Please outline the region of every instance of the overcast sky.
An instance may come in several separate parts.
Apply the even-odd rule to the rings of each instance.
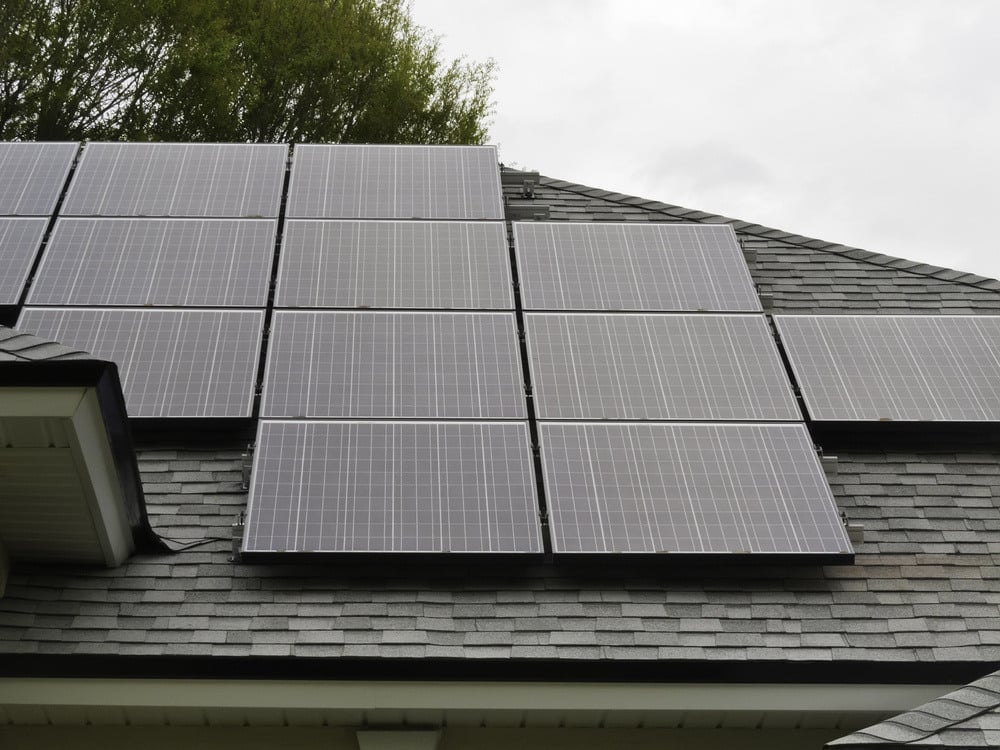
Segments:
[[[1000,0],[923,2],[919,0],[669,1],[617,0],[411,0],[415,21],[442,36],[445,55],[497,60],[496,113],[491,135],[503,162],[562,179],[752,221],[812,237],[1000,278],[997,217],[1000,204]]]

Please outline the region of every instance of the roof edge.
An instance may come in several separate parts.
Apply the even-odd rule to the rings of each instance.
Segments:
[[[971,683],[898,715],[830,742],[825,747],[831,750],[850,750],[863,747],[894,748],[915,745],[931,745],[941,748],[956,746],[944,736],[951,730],[957,729],[982,733],[986,727],[980,726],[976,720],[988,714],[1000,714],[1000,671],[985,676]],[[959,743],[961,747],[994,747],[981,733],[981,743],[973,744],[966,741]]]
[[[540,180],[542,184],[561,190],[658,213],[696,223],[721,223],[731,225],[735,231],[768,240],[775,240],[810,249],[845,257],[849,259],[906,272],[915,275],[975,287],[1000,294],[1000,281],[976,274],[908,260],[837,243],[833,243],[742,220],[588,186],[541,175]]]
[[[1000,668],[1000,662],[966,661],[928,662],[890,662],[868,661],[832,662],[760,660],[633,660],[513,659],[298,657],[286,656],[205,656],[6,653],[0,661],[0,677],[103,678],[157,678],[355,680],[426,680],[429,673],[438,681],[496,681],[551,682],[556,675],[561,682],[722,683],[760,683],[763,674],[772,683],[813,684],[964,684]]]

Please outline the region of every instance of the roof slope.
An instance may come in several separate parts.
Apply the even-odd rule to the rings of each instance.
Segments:
[[[828,743],[827,747],[839,750],[849,750],[853,748],[898,748],[921,747],[946,748],[994,748],[1000,746],[1000,672],[989,675],[955,691],[888,720]]]
[[[472,569],[456,564],[351,568],[340,565],[251,565],[231,560],[231,524],[246,505],[240,444],[195,451],[181,446],[140,451],[140,464],[151,523],[160,534],[193,545],[174,555],[139,555],[115,572],[25,567],[13,572],[0,608],[0,652],[34,655],[371,658],[389,662],[424,659],[498,660],[518,664],[542,663],[620,665],[627,676],[642,662],[668,680],[680,664],[769,662],[815,666],[860,665],[853,675],[883,676],[867,667],[872,661],[912,667],[926,675],[935,663],[961,665],[968,681],[1000,665],[1000,446],[986,440],[941,449],[824,445],[840,459],[831,483],[836,501],[849,520],[866,528],[853,565],[805,567],[731,565],[621,571],[540,566],[519,570]],[[761,289],[772,294],[774,312],[1000,313],[1000,283],[935,269],[734,222],[740,238],[760,241],[750,272]],[[535,199],[550,206],[555,221],[732,221],[544,178]]]

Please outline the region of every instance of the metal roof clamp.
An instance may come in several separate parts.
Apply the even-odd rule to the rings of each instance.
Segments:
[[[229,560],[235,563],[242,562],[241,551],[245,527],[244,522],[245,515],[241,512],[236,517],[231,526],[231,554]]]
[[[254,449],[253,443],[247,445],[246,449],[241,455],[242,489],[245,491],[249,490],[252,470],[252,466]]]

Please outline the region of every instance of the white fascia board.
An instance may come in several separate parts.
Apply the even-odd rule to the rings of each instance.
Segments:
[[[82,491],[79,502],[85,506],[93,522],[95,543],[101,548],[99,555],[110,568],[122,564],[135,548],[126,510],[126,500],[122,489],[96,389],[89,387],[6,387],[0,389],[0,430],[5,419],[13,419],[11,434],[21,434],[44,454],[44,441],[35,446],[39,437],[57,431],[62,442],[64,436],[72,454],[73,461]],[[58,559],[59,550],[53,550],[53,559]],[[39,481],[44,482],[46,477],[40,476]]]
[[[107,565],[113,567],[122,564],[134,550],[134,543],[126,511],[126,501],[118,475],[118,470],[110,444],[96,389],[88,388],[87,393],[71,420],[74,429],[70,433],[70,442],[80,473],[88,478],[86,497]]]
[[[842,713],[851,711],[899,713],[956,689],[956,685],[788,684],[682,684],[483,682],[439,682],[170,679],[0,678],[0,705],[158,707],[318,709],[357,709],[441,710],[452,709],[546,711],[587,710],[612,711],[745,711]]]

